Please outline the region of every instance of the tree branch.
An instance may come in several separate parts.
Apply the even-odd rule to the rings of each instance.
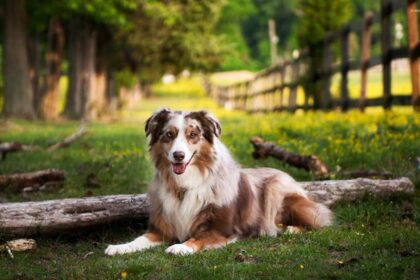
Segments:
[[[46,183],[63,181],[65,179],[65,175],[64,171],[59,170],[55,169],[48,169],[46,170],[42,170],[33,172],[25,173],[19,173],[3,175],[0,175],[0,191],[10,186],[14,191],[19,191],[25,188],[31,187],[34,188],[38,188],[46,184]]]
[[[271,142],[265,142],[262,138],[256,137],[252,137],[250,141],[254,148],[254,150],[252,154],[254,158],[258,159],[261,158],[266,158],[267,156],[271,156],[276,158],[294,167],[304,169],[308,171],[312,171],[317,178],[329,178],[329,173],[328,169],[324,163],[317,157],[313,155],[307,155],[303,156],[296,153],[290,152],[282,148]]]

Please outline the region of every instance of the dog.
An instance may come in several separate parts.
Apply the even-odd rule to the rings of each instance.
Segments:
[[[128,243],[108,246],[104,252],[108,255],[125,254],[144,250],[167,242],[174,244],[167,248],[164,252],[181,255],[186,255],[209,249],[222,247],[239,239],[264,235],[275,236],[283,231],[285,226],[293,226],[299,229],[316,229],[332,224],[333,214],[326,206],[310,200],[303,188],[289,175],[281,171],[268,168],[241,169],[220,140],[221,130],[220,124],[208,111],[186,112],[159,109],[146,121],[145,132],[148,140],[149,150],[156,171],[148,192],[150,203],[149,227],[146,233]]]

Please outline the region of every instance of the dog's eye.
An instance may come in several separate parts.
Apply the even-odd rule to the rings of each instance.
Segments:
[[[194,139],[199,135],[195,132],[191,132],[189,136],[190,139]]]
[[[172,131],[168,131],[167,133],[166,131],[166,137],[171,138],[175,137],[174,136],[174,133]]]

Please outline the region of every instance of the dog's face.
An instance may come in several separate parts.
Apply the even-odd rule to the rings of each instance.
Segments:
[[[204,169],[204,165],[209,164],[211,160],[210,153],[215,137],[219,137],[221,132],[220,125],[217,120],[206,111],[188,112],[172,111],[168,109],[162,109],[155,112],[146,122],[145,131],[148,138],[149,146],[157,168],[170,167],[173,173],[177,175],[183,174],[190,165],[196,165],[200,170]]]

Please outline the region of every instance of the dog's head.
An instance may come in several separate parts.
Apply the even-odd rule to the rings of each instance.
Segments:
[[[196,165],[200,170],[204,169],[204,165],[210,164],[212,147],[216,138],[220,137],[221,131],[219,122],[206,111],[189,112],[173,111],[165,108],[157,111],[146,121],[145,130],[149,145],[155,164],[157,168],[170,167],[173,173],[179,175],[184,173],[187,169],[189,165]]]

